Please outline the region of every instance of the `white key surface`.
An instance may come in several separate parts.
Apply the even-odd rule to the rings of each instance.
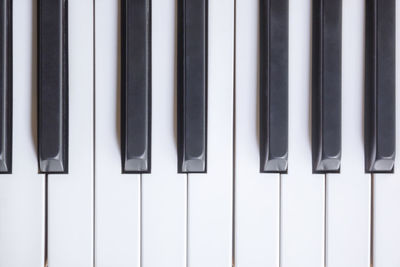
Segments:
[[[400,266],[400,254],[398,249],[400,242],[400,216],[399,212],[400,194],[400,147],[399,143],[400,139],[400,123],[398,123],[400,116],[400,95],[399,91],[400,63],[400,32],[400,5],[396,1],[396,104],[396,138],[397,142],[396,153],[395,171],[394,174],[375,174],[373,180],[373,261],[374,267],[395,267]]]
[[[152,6],[152,167],[151,174],[142,174],[142,267],[168,266],[175,267],[186,267],[187,257],[186,247],[187,233],[187,174],[177,174],[177,150],[176,127],[176,38],[177,34],[176,27],[177,17],[175,0],[152,0]]]
[[[281,175],[281,267],[296,267],[300,266],[315,267],[324,266],[324,244],[325,188],[324,175],[312,174],[311,133],[311,18],[311,1],[304,0],[289,1],[289,152],[288,175]]]
[[[230,0],[210,0],[208,4],[208,106],[207,169],[207,174],[188,174],[188,266],[195,267],[232,267],[232,227],[233,145],[233,93],[234,21],[234,2]]]
[[[365,1],[361,0],[343,1],[342,58],[342,159],[340,174],[327,174],[326,194],[327,207],[326,228],[326,258],[327,266],[331,267],[354,266],[367,267],[370,263],[370,182],[370,174],[365,174],[364,167],[363,109],[364,97],[364,66],[363,62],[364,54],[364,19]]]
[[[0,266],[19,267],[44,266],[44,224],[44,186],[45,176],[38,173],[36,138],[37,134],[36,113],[36,73],[35,69],[36,63],[36,10],[35,1],[21,0],[14,1],[13,12],[13,76],[13,169],[12,175],[0,175]]]
[[[61,175],[48,175],[48,266],[61,267],[73,266],[78,267],[86,267],[93,266],[93,186],[94,182],[93,163],[93,98],[94,92],[93,79],[94,75],[93,62],[93,0],[70,0],[68,4],[69,22],[69,117],[69,173]]]
[[[112,0],[104,0],[96,2],[95,11],[95,37],[96,53],[95,57],[96,69],[96,95],[95,134],[96,138],[95,153],[95,199],[95,258],[96,266],[103,267],[136,267],[140,266],[140,175],[130,174],[121,174],[120,123],[120,17],[119,2]]]
[[[235,173],[235,265],[239,267],[279,266],[279,192],[280,182],[279,174],[260,174],[259,152],[258,103],[258,45],[259,19],[258,0],[236,0],[236,7],[236,108]]]

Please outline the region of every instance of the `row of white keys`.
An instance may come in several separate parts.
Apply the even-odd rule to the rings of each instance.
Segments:
[[[88,267],[93,265],[93,186],[94,182],[93,163],[93,95],[94,91],[93,79],[94,75],[93,60],[93,0],[68,0],[69,21],[68,25],[69,31],[69,130],[69,174],[56,174],[48,175],[48,183],[47,242],[47,260],[49,266],[60,267],[72,266],[79,267]]]
[[[327,174],[326,195],[326,266],[332,267],[351,266],[367,267],[370,263],[370,208],[371,176],[364,172],[363,112],[364,78],[364,66],[363,62],[364,54],[364,20],[365,0],[356,0],[354,1],[343,1],[343,16],[342,53],[342,159],[340,174]]]
[[[187,236],[187,174],[177,174],[176,105],[176,60],[177,34],[176,27],[177,19],[176,0],[152,0],[152,7],[152,142],[152,167],[151,174],[142,174],[142,267],[166,266],[177,267],[186,266],[187,258],[186,246]]]
[[[95,190],[95,260],[96,266],[101,267],[125,266],[136,267],[140,266],[140,174],[121,174],[120,145],[120,129],[119,125],[120,119],[120,78],[119,70],[120,32],[119,24],[120,20],[119,1],[109,0],[104,0],[96,2],[95,11],[95,62],[96,72],[95,81],[96,85],[95,108],[95,134],[96,138],[95,153],[95,173],[96,177]]]
[[[399,121],[400,115],[400,94],[399,90],[400,64],[400,53],[396,52],[396,116],[397,120],[396,127],[397,141],[395,169],[394,174],[376,174],[373,178],[373,254],[372,256],[373,266],[378,267],[395,267],[400,266],[400,254],[398,249],[400,242],[400,215],[399,211],[400,195],[400,148],[399,144],[400,138],[400,125]],[[396,50],[400,52],[400,5],[396,0]]]
[[[234,1],[228,0],[210,0],[208,4],[208,126],[207,174],[188,174],[188,266],[195,267],[232,267],[232,214],[233,174],[233,100],[234,60]]]
[[[14,1],[13,14],[13,67],[14,71],[13,86],[14,97],[13,102],[13,175],[0,175],[0,266],[19,267],[44,266],[45,249],[44,208],[45,175],[38,173],[36,146],[36,72],[32,70],[36,64],[36,1],[21,0]]]
[[[235,141],[235,263],[237,267],[258,266],[279,266],[279,196],[280,189],[279,174],[261,174],[259,169],[258,118],[258,32],[259,15],[258,0],[236,0],[236,95],[235,108],[236,112]]]
[[[305,0],[289,1],[289,169],[288,174],[281,175],[281,267],[288,267],[304,266],[313,267],[319,267],[324,265],[324,246],[325,186],[324,175],[312,174],[311,143],[311,35],[311,1]]]

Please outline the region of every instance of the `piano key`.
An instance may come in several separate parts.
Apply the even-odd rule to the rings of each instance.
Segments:
[[[38,142],[39,164],[40,172],[47,173],[68,173],[68,35],[67,0],[39,0],[38,3],[38,113]]]
[[[120,120],[119,116],[120,106],[120,93],[119,54],[121,30],[120,32],[119,2],[114,0],[96,1],[95,10],[95,44],[96,48],[95,63],[96,72],[95,81],[96,85],[95,108],[95,134],[96,138],[95,151],[95,171],[96,175],[95,192],[95,260],[96,266],[104,267],[109,266],[140,267],[141,231],[140,225],[141,219],[140,211],[141,205],[141,183],[140,174],[121,174],[121,150],[119,144],[118,124]]]
[[[395,165],[395,169],[393,174],[373,174],[373,234],[373,263],[375,267],[394,267],[400,265],[400,255],[398,252],[398,245],[400,242],[400,217],[398,211],[398,203],[400,203],[400,164],[398,156]],[[396,31],[396,50],[399,51],[400,37],[400,6],[397,1],[393,8],[396,13],[396,19],[394,20]],[[396,64],[395,68],[396,90],[399,92],[400,62],[400,54],[396,53],[395,58]],[[400,124],[396,123],[396,138],[400,141]],[[400,105],[396,105],[396,117],[400,119]],[[396,92],[396,102],[400,104],[400,94]],[[399,155],[399,145],[396,149],[397,155]]]
[[[288,155],[288,0],[262,0],[259,7],[260,11],[260,168],[261,172],[286,172],[288,165],[287,159]]]
[[[209,62],[208,95],[208,160],[207,173],[196,174],[192,173],[188,174],[188,266],[197,267],[207,266],[232,267],[232,220],[233,160],[233,95],[234,67],[233,63],[234,53],[234,2],[230,0],[209,1],[209,14],[208,18],[209,32],[208,43],[209,51],[208,58]]]
[[[93,203],[94,191],[93,138],[94,127],[93,116],[94,87],[93,80],[94,75],[93,60],[93,0],[69,0],[68,5],[68,13],[71,18],[68,25],[69,31],[69,55],[70,71],[69,76],[70,92],[70,126],[69,130],[70,136],[69,142],[71,156],[69,162],[69,174],[48,174],[48,211],[47,215],[48,233],[47,259],[48,265],[62,267],[69,266],[82,267],[93,266]]]
[[[1,113],[0,120],[0,173],[11,173],[12,169],[12,81],[12,8],[12,4],[11,0],[2,0],[0,3],[0,50],[0,70],[1,74],[0,79],[0,109]]]
[[[366,7],[365,72],[365,168],[366,172],[392,172],[394,167],[395,151],[395,4],[396,0],[377,1],[379,0],[366,0]]]
[[[178,0],[178,60],[177,64],[178,68],[178,171],[187,173],[196,172],[206,172],[207,128],[207,37],[207,4],[208,0]]]
[[[363,85],[364,73],[364,66],[363,62],[364,50],[359,48],[364,46],[364,20],[365,0],[357,0],[355,1],[343,1],[343,63],[342,86],[343,90],[342,99],[343,114],[342,139],[342,161],[340,174],[326,174],[326,266],[336,267],[349,266],[370,266],[370,191],[371,182],[370,175],[364,172],[364,148],[362,140],[363,124],[363,99],[364,89]]]
[[[175,123],[177,118],[176,109],[176,61],[177,57],[176,52],[177,43],[176,36],[176,0],[152,0],[152,43],[161,45],[153,45],[152,56],[153,60],[152,69],[152,92],[153,96],[152,125],[152,169],[151,174],[142,174],[141,192],[142,196],[142,218],[141,223],[142,227],[141,262],[143,267],[165,266],[184,267],[187,261],[187,174],[181,174],[177,172],[177,144]]]
[[[325,180],[323,175],[312,173],[312,159],[310,139],[310,111],[311,103],[310,99],[311,71],[310,61],[311,57],[311,27],[311,1],[305,0],[289,1],[289,112],[289,155],[290,169],[289,173],[281,175],[281,267],[303,266],[314,267],[324,266],[324,236],[325,196]]]
[[[235,78],[236,84],[235,111],[236,115],[235,128],[235,229],[235,257],[234,262],[235,266],[279,266],[279,232],[280,208],[279,204],[280,194],[280,178],[278,173],[260,173],[260,148],[257,137],[258,127],[258,77],[258,41],[259,9],[259,0],[236,0],[236,74]]]
[[[342,40],[342,0],[313,0],[313,13],[312,76],[312,139],[313,171],[323,173],[340,171],[341,151],[341,85],[342,79],[341,66]]]
[[[0,266],[21,267],[44,266],[45,235],[44,230],[44,190],[45,174],[38,174],[36,143],[36,86],[37,82],[36,68],[32,70],[32,66],[36,66],[36,8],[31,0],[21,0],[13,2],[13,51],[15,51],[13,58],[13,89],[15,97],[13,99],[13,139],[14,143],[13,150],[14,157],[13,162],[13,173],[2,175],[0,181]]]
[[[121,12],[122,18],[121,25],[122,29],[121,42],[121,76],[121,126],[122,160],[123,172],[127,173],[132,172],[149,172],[151,167],[151,137],[150,133],[151,115],[151,26],[150,0],[130,1],[126,0],[122,0]]]

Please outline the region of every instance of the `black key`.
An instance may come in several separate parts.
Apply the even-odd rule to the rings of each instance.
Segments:
[[[12,72],[12,0],[0,0],[0,113],[0,173],[11,173],[12,169],[12,81],[13,77]]]
[[[121,60],[122,67],[121,80],[121,119],[122,169],[124,173],[141,173],[150,172],[151,164],[151,4],[150,0],[122,0],[122,16],[121,27],[122,31],[121,35],[122,39]]]
[[[332,173],[340,171],[341,161],[341,70],[342,18],[342,0],[313,0],[313,36],[312,83],[312,151],[313,173]]]
[[[288,0],[260,0],[260,172],[272,172],[283,173],[287,172],[288,162]]]
[[[178,0],[178,111],[178,171],[190,173],[193,172],[206,172],[207,128],[207,19],[208,7],[207,0]]]
[[[38,142],[39,164],[40,172],[47,173],[68,173],[68,39],[67,0],[38,0]]]
[[[393,172],[394,168],[395,154],[395,85],[395,24],[396,0],[366,0],[366,34],[365,67],[365,112],[364,116],[365,156],[365,171],[374,173],[377,172]]]

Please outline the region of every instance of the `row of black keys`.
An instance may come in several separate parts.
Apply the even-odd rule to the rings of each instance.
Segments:
[[[68,29],[67,0],[38,0],[38,140],[39,170],[44,173],[68,173]],[[151,0],[121,0],[122,20],[121,26],[122,45],[121,62],[122,66],[121,123],[121,153],[122,173],[143,173],[151,171]],[[394,168],[395,150],[395,0],[366,0],[365,121],[365,172],[392,172]],[[178,121],[178,172],[207,172],[207,21],[208,5],[207,0],[178,0]],[[341,157],[341,33],[342,0],[313,0],[312,139],[313,171],[317,173],[339,172]],[[286,173],[288,165],[288,0],[260,0],[260,172]],[[0,67],[0,172],[11,173],[12,166],[12,0],[0,0]]]

